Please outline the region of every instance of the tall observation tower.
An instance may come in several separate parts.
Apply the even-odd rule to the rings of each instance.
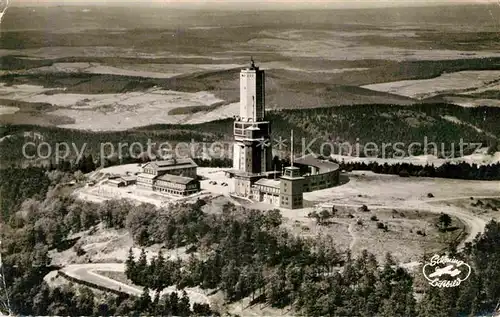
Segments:
[[[250,67],[240,71],[240,114],[237,120],[234,124],[234,138],[235,142],[234,146],[233,169],[250,174],[261,174],[271,169],[272,153],[270,138],[270,123],[264,119],[265,115],[265,72],[256,67],[252,59]]]
[[[269,122],[265,120],[265,72],[256,67],[252,58],[250,67],[241,70],[240,75],[240,115],[234,123],[234,132],[233,167],[235,174],[241,181],[237,181],[235,191],[239,195],[246,196],[250,195],[250,189],[254,179],[265,176],[263,174],[272,169],[272,152],[270,136],[271,130],[271,126]]]

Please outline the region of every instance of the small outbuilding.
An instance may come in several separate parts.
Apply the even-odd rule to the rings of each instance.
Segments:
[[[127,186],[136,184],[136,177],[130,176],[124,176],[119,179],[122,179],[124,182],[126,187]]]
[[[124,187],[126,186],[124,180],[120,178],[115,178],[117,179],[108,179],[107,184],[114,187]]]
[[[123,187],[131,185],[136,184],[136,177],[128,176],[121,176],[117,178],[108,178],[107,184],[111,186],[118,187]]]

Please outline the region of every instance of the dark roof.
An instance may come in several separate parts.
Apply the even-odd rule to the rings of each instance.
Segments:
[[[125,181],[135,181],[136,179],[136,177],[132,176],[121,176],[120,178],[124,180]]]
[[[181,159],[173,159],[157,161],[153,161],[146,164],[142,168],[149,167],[149,166],[156,170],[162,171],[176,169],[178,168],[197,167],[197,164],[190,158],[183,158]]]
[[[319,169],[319,173],[326,173],[332,171],[337,170],[341,167],[337,164],[326,160],[321,160],[311,154],[310,154],[294,160],[294,163],[311,166],[317,167]]]
[[[172,183],[183,184],[185,185],[195,180],[192,178],[174,175],[169,174],[165,174],[160,176],[159,175],[156,179],[158,182],[158,180],[171,182]]]

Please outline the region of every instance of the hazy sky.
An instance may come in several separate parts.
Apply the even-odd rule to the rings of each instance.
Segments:
[[[231,7],[242,6],[247,7],[278,8],[305,8],[309,7],[314,8],[320,7],[343,8],[402,6],[431,5],[441,4],[470,3],[500,3],[500,0],[304,0],[272,0],[268,1],[262,0],[11,0],[12,5],[20,6],[64,4],[73,5],[94,5],[99,4],[104,5],[108,4],[113,5],[141,5],[145,6],[154,5],[163,5],[181,7],[194,7],[198,6],[207,7]]]

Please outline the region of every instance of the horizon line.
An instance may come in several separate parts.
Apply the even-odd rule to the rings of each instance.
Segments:
[[[123,8],[130,7],[155,8],[166,8],[182,10],[202,10],[225,11],[283,11],[306,10],[352,10],[398,8],[417,8],[440,7],[463,6],[489,6],[497,3],[493,1],[469,1],[467,2],[458,0],[452,1],[441,0],[439,1],[416,3],[414,2],[406,3],[381,3],[365,4],[358,6],[354,6],[350,4],[343,5],[338,3],[312,3],[306,4],[294,1],[290,3],[276,2],[227,2],[223,3],[217,2],[205,2],[199,3],[192,1],[182,3],[175,3],[171,2],[163,3],[149,2],[151,3],[139,2],[108,2],[104,3],[94,2],[56,3],[58,2],[45,3],[35,2],[23,4],[21,1],[13,1],[10,6],[18,8],[63,7],[105,7],[114,8],[119,7]]]

